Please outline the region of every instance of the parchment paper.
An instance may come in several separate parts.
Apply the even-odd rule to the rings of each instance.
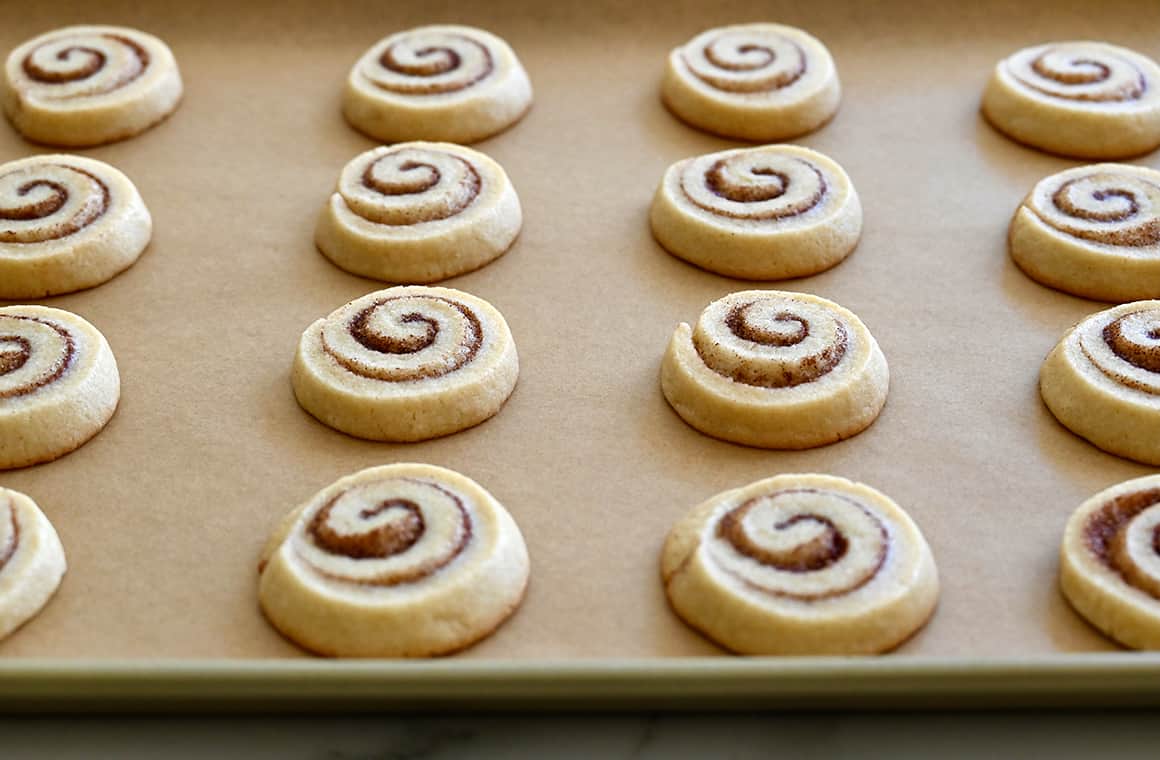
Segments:
[[[1066,517],[1087,495],[1150,470],[1101,452],[1055,423],[1035,388],[1040,361],[1069,325],[1104,306],[1049,290],[1022,276],[1005,255],[1006,223],[1037,179],[1077,163],[1021,147],[993,131],[976,113],[981,90],[993,62],[1017,48],[1054,39],[1100,38],[1160,57],[1160,5],[1141,3],[975,3],[699,2],[412,2],[329,4],[304,2],[90,3],[63,1],[10,7],[0,34],[3,51],[47,29],[78,22],[127,24],[158,34],[172,46],[186,81],[186,99],[169,121],[135,139],[82,153],[116,164],[136,182],[156,220],[153,244],[133,269],[95,290],[43,301],[82,314],[106,334],[120,363],[124,395],[114,420],[94,441],[57,462],[0,475],[0,484],[31,494],[57,525],[71,566],[60,592],[38,618],[0,645],[3,657],[292,657],[301,654],[266,625],[256,603],[256,560],[265,537],[286,512],[340,476],[373,464],[420,460],[459,469],[491,490],[516,517],[528,541],[534,573],[526,604],[494,637],[460,656],[504,658],[678,656],[720,652],[669,613],[658,578],[657,556],[668,527],[692,506],[720,491],[780,472],[823,471],[862,480],[893,496],[918,522],[933,547],[943,582],[942,603],[929,626],[895,655],[1004,655],[1101,650],[1112,646],[1067,607],[1056,586],[1058,544]],[[827,152],[848,170],[865,205],[865,236],[850,260],[819,276],[767,286],[815,292],[854,310],[877,337],[891,365],[890,399],[877,424],[849,441],[799,454],[761,451],[712,440],[687,427],[664,403],[657,378],[660,356],[677,321],[693,321],[710,300],[752,285],[700,271],[666,254],[650,237],[646,208],[665,167],[679,158],[738,145],[686,127],[662,108],[657,88],[666,53],[705,27],[770,19],[804,27],[830,46],[844,86],[841,110],[831,125],[796,142]],[[346,161],[374,144],[342,122],[338,95],[348,67],[374,41],[398,29],[438,21],[480,25],[507,38],[526,65],[535,87],[535,107],[516,128],[478,145],[507,168],[525,207],[525,229],[513,249],[496,263],[446,283],[484,297],[504,312],[517,341],[523,371],[515,394],[498,417],[471,431],[422,444],[388,445],[358,441],[319,424],[296,406],[287,377],[296,342],[305,326],[346,301],[383,286],[339,271],[313,249],[314,219]],[[0,160],[44,151],[0,124]],[[1156,154],[1137,162],[1160,168]]]

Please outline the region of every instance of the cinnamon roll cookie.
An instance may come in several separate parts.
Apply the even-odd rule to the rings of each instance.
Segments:
[[[997,64],[983,93],[982,113],[995,128],[1019,142],[1053,153],[1081,158],[1114,159],[1147,153],[1160,145],[1160,68],[1153,60],[1132,50],[1100,42],[1079,41],[1053,43],[1022,49]]]
[[[375,44],[356,63],[349,74],[343,96],[343,113],[350,124],[363,133],[384,142],[427,140],[467,143],[482,140],[504,130],[522,118],[532,103],[532,88],[524,68],[506,41],[488,32],[466,26],[423,26],[392,35]]]
[[[102,284],[133,264],[148,244],[152,233],[152,219],[133,183],[122,172],[100,161],[69,155],[36,156],[0,165],[0,299],[23,299],[65,293]]]
[[[662,84],[662,100],[676,116],[693,126],[719,135],[757,141],[777,141],[799,136],[821,127],[835,115],[840,101],[840,86],[833,59],[824,44],[800,29],[777,24],[755,23],[710,29],[670,53]]]
[[[804,276],[830,268],[846,257],[857,245],[863,222],[859,198],[847,174],[838,164],[819,152],[795,146],[780,145],[724,151],[681,161],[670,166],[654,196],[650,216],[653,233],[660,244],[672,254],[708,270],[732,277],[770,280]]]
[[[421,464],[396,464],[367,469],[336,481],[293,512],[269,540],[260,564],[259,600],[266,617],[285,637],[318,654],[352,657],[426,657],[456,652],[491,634],[521,603],[529,578],[529,558],[520,529],[505,508],[473,480],[444,468]]]
[[[1044,402],[1061,424],[1105,451],[1148,464],[1160,465],[1160,301],[1141,301],[1126,304],[1089,316],[1069,331],[1045,359],[1040,371],[1040,390]]]
[[[0,487],[0,639],[6,637],[37,614],[47,603],[57,589],[66,571],[66,562],[63,547],[53,526],[32,499],[21,493]]]
[[[58,29],[30,40],[16,48],[7,59],[3,90],[3,109],[18,131],[32,141],[62,146],[93,146],[131,137],[155,125],[175,110],[182,95],[182,83],[175,59],[167,45],[158,38],[134,29],[111,26],[75,26]]]
[[[919,528],[894,501],[873,488],[837,476],[787,473],[716,495],[675,524],[666,540],[661,557],[662,580],[672,608],[686,623],[734,653],[766,655],[841,655],[878,653],[897,647],[926,623],[938,602],[939,582],[933,556]]]
[[[1127,301],[1160,296],[1160,172],[1149,168],[1119,164],[1100,164],[1070,169],[1050,176],[1039,182],[1019,207],[1009,227],[1009,250],[1013,260],[1026,274],[1041,283],[1082,297],[1112,301]]]
[[[1061,549],[1060,583],[1063,594],[1080,614],[1108,636],[1127,646],[1139,649],[1160,649],[1160,476],[1154,475],[1127,481],[1098,493],[1079,507],[1067,523]]]
[[[875,420],[885,403],[890,379],[886,360],[873,336],[857,316],[833,302],[810,294],[754,290],[733,293],[708,305],[694,328],[682,322],[675,331],[661,365],[661,387],[667,401],[685,422],[709,436],[747,445],[775,449],[803,449],[835,442],[861,432]]]
[[[506,252],[522,228],[522,212],[518,197],[501,165],[479,152],[453,144],[414,142],[370,150],[353,159],[343,170],[336,190],[321,212],[314,236],[319,250],[336,265],[354,274],[397,283],[429,283],[479,268]]]
[[[457,290],[435,287],[405,286],[376,292],[350,302],[309,327],[302,336],[293,365],[292,382],[298,401],[305,410],[330,427],[361,438],[388,441],[417,441],[454,433],[480,423],[496,414],[515,388],[519,368],[515,344],[504,317],[485,300]]]
[[[74,450],[97,434],[111,418],[119,401],[120,384],[116,361],[103,335],[87,321],[67,311],[41,306],[0,306],[0,469],[15,468],[53,460]]]

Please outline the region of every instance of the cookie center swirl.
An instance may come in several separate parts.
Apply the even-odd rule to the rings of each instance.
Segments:
[[[771,297],[763,300],[729,303],[727,298],[717,302],[704,312],[693,333],[694,348],[706,366],[721,375],[746,385],[768,388],[790,388],[818,380],[840,364],[849,349],[849,332],[840,318],[817,305],[786,298]]]
[[[1160,186],[1133,174],[1109,172],[1095,172],[1063,182],[1050,196],[1050,200],[1033,196],[1030,206],[1042,221],[1057,230],[1085,240],[1108,245],[1132,247],[1146,247],[1160,245]]]
[[[93,34],[89,35],[68,35],[46,41],[29,52],[21,63],[23,73],[36,87],[38,96],[53,99],[67,99],[105,94],[124,87],[141,76],[150,63],[150,55],[139,43],[125,36],[113,34]]]
[[[17,521],[15,508],[10,497],[6,495],[0,495],[0,572],[2,572],[7,563],[15,553],[19,544],[20,532],[19,525]]]
[[[885,563],[891,537],[883,521],[858,500],[840,493],[803,488],[784,490],[750,499],[724,513],[715,527],[712,556],[721,568],[753,588],[772,595],[810,601],[846,595],[869,583]]]
[[[321,335],[324,351],[346,370],[362,377],[389,382],[402,382],[438,378],[460,369],[474,359],[483,344],[483,327],[477,315],[464,304],[443,297],[409,295],[379,299],[346,318],[328,321]]]
[[[316,544],[332,554],[347,556],[356,559],[390,557],[408,550],[422,537],[425,528],[421,510],[413,501],[396,498],[388,499],[358,512],[358,519],[369,523],[383,514],[388,518],[385,522],[380,520],[368,530],[356,533],[342,533],[330,524],[330,516],[338,497],[336,497],[317,513],[309,528]]]
[[[476,168],[463,158],[446,152],[414,148],[405,148],[372,155],[364,165],[355,164],[345,169],[340,179],[339,192],[349,208],[364,219],[379,224],[402,226],[447,219],[462,213],[477,199],[482,189],[482,179]]]
[[[460,495],[434,482],[413,478],[396,478],[355,486],[339,493],[328,500],[303,524],[304,538],[298,545],[299,555],[325,577],[341,581],[374,586],[395,586],[417,582],[430,577],[449,564],[465,551],[472,537],[472,521],[467,507]]]
[[[11,314],[0,314],[0,401],[28,395],[55,382],[65,374],[71,365],[77,352],[74,338],[68,330],[48,320]]]
[[[1048,48],[1037,54],[1032,52],[1009,59],[1011,73],[1023,85],[1038,92],[1060,99],[1091,102],[1121,102],[1139,99],[1147,89],[1148,83],[1144,73],[1131,61],[1104,49],[1080,45],[1066,45]]]
[[[380,55],[365,59],[360,72],[370,84],[384,91],[410,95],[438,95],[466,90],[489,76],[495,69],[494,59],[485,42],[460,33],[418,31],[399,36],[390,41]]]
[[[724,33],[706,42],[698,40],[682,49],[682,56],[690,72],[698,79],[716,89],[737,94],[772,92],[791,86],[805,75],[808,65],[808,58],[804,50],[792,40],[777,33],[749,30]]]
[[[1150,395],[1160,395],[1160,310],[1144,308],[1136,311],[1105,314],[1086,320],[1077,327],[1073,337],[1074,343],[1093,368],[1116,385],[1134,389]]]
[[[711,156],[689,161],[682,172],[681,187],[687,199],[700,208],[715,215],[734,219],[773,222],[800,217],[822,204],[826,198],[829,187],[825,176],[817,166],[802,158],[750,150],[715,159]]]
[[[62,164],[44,164],[22,167],[0,176],[0,243],[34,243],[63,238],[89,226],[106,212],[111,202],[109,189],[100,178],[82,169]]]
[[[1130,585],[1155,598],[1160,600],[1160,489],[1151,489],[1117,496],[1090,516],[1084,528],[1085,544],[1098,560],[1117,573]]]

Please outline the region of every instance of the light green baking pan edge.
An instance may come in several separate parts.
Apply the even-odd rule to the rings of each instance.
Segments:
[[[965,708],[1160,705],[1160,654],[1120,653],[995,659],[901,658],[717,658],[538,661],[441,660],[428,662],[196,660],[192,661],[14,660],[0,663],[0,712],[266,712],[296,710],[320,711],[537,710],[757,709],[762,708]]]

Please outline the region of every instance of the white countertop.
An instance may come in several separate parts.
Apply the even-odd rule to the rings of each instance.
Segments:
[[[617,759],[726,758],[734,760],[780,756],[800,758],[862,757],[921,758],[956,756],[1043,758],[1088,757],[1156,757],[1156,714],[1138,711],[1112,714],[1089,712],[1058,713],[794,714],[787,713],[723,715],[491,717],[486,716],[315,718],[11,718],[0,720],[4,759],[117,757],[122,758],[212,758],[352,760],[420,760],[448,758],[508,758]]]

